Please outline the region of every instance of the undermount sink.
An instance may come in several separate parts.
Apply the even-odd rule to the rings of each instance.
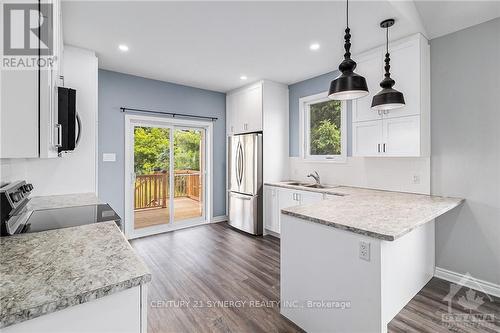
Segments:
[[[335,187],[335,186],[322,185],[320,184],[304,182],[291,181],[289,182],[284,182],[288,185],[305,187],[310,188],[323,189],[327,189]]]
[[[313,188],[323,189],[332,188],[332,186],[327,186],[319,184],[310,184],[308,185],[304,185],[304,187]]]
[[[284,182],[288,185],[297,186],[301,186],[308,187],[306,186],[316,185],[314,184],[303,182],[299,182],[292,181],[288,182]]]

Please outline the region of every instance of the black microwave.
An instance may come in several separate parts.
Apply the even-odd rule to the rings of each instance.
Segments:
[[[82,127],[80,118],[76,110],[76,90],[70,88],[58,87],[58,152],[73,151],[77,146],[79,142]]]

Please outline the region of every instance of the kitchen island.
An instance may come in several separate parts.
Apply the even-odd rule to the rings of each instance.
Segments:
[[[146,332],[146,285],[151,279],[151,275],[142,261],[136,254],[114,222],[103,222],[67,228],[0,238],[0,327],[4,333],[27,332],[95,332],[102,331],[125,332]]]
[[[281,213],[281,313],[305,330],[311,332],[386,332],[388,323],[425,285],[433,276],[435,266],[434,219],[461,204],[462,199],[338,186],[330,189],[328,194],[338,194],[316,203],[283,209]]]

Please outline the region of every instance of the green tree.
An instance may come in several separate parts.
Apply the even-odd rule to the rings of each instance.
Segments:
[[[134,131],[134,169],[137,175],[149,174],[162,171],[168,172],[170,166],[169,162],[170,148],[170,129],[166,128],[142,127],[136,127]],[[200,148],[202,132],[199,130],[174,130],[174,168],[177,170],[200,170]]]
[[[337,155],[341,153],[341,134],[340,130],[341,126],[341,102],[333,100],[324,102],[312,104],[310,107],[310,155]]]
[[[193,170],[200,171],[200,154],[201,132],[200,130],[176,130],[174,133],[174,165],[176,170]]]
[[[170,130],[165,128],[143,127],[136,127],[134,131],[134,169],[137,175],[154,173],[154,171],[167,170],[169,169],[169,142]]]

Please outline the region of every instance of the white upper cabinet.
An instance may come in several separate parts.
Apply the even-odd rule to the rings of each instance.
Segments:
[[[353,122],[373,120],[381,118],[376,111],[371,110],[371,104],[373,96],[381,89],[378,83],[382,80],[383,74],[383,58],[377,53],[371,53],[357,59],[357,66],[355,71],[366,79],[369,91],[368,95],[362,98],[352,101],[352,114]]]
[[[38,68],[23,70],[2,70],[1,76],[2,84],[1,98],[0,141],[0,158],[42,158],[57,157],[57,147],[58,141],[57,128],[57,86],[61,85],[60,80],[63,49],[62,36],[61,5],[60,0],[52,0],[52,13],[44,13],[44,19],[49,22],[48,35],[52,37],[53,55],[47,57],[47,62],[54,65],[50,68]],[[42,36],[45,40],[48,36]]]
[[[404,107],[388,111],[383,117],[387,118],[421,114],[421,103],[420,99],[421,93],[421,81],[420,77],[421,73],[420,56],[420,40],[417,39],[399,44],[390,49],[390,70],[392,79],[396,82],[394,89],[403,92],[406,104]],[[377,93],[381,88],[374,92]]]
[[[228,93],[226,107],[227,105],[227,132],[229,135],[262,131],[263,107],[263,85],[262,81],[232,92]]]
[[[382,153],[388,156],[418,156],[420,153],[420,117],[418,116],[413,116],[383,119],[383,134]]]
[[[404,94],[406,105],[398,109],[382,111],[375,111],[371,109],[371,103],[373,96],[381,90],[379,83],[383,79],[384,69],[385,46],[363,53],[355,58],[358,62],[357,72],[366,78],[370,92],[367,96],[352,102],[353,156],[428,156],[430,152],[430,70],[429,59],[430,55],[428,42],[420,33],[389,44],[390,60],[390,70],[391,76],[396,82],[394,88]]]
[[[383,131],[383,123],[380,121],[374,120],[376,121],[369,121],[357,122],[353,123],[352,132],[353,155],[358,156],[378,156],[383,148],[381,146],[383,141],[382,137]]]

